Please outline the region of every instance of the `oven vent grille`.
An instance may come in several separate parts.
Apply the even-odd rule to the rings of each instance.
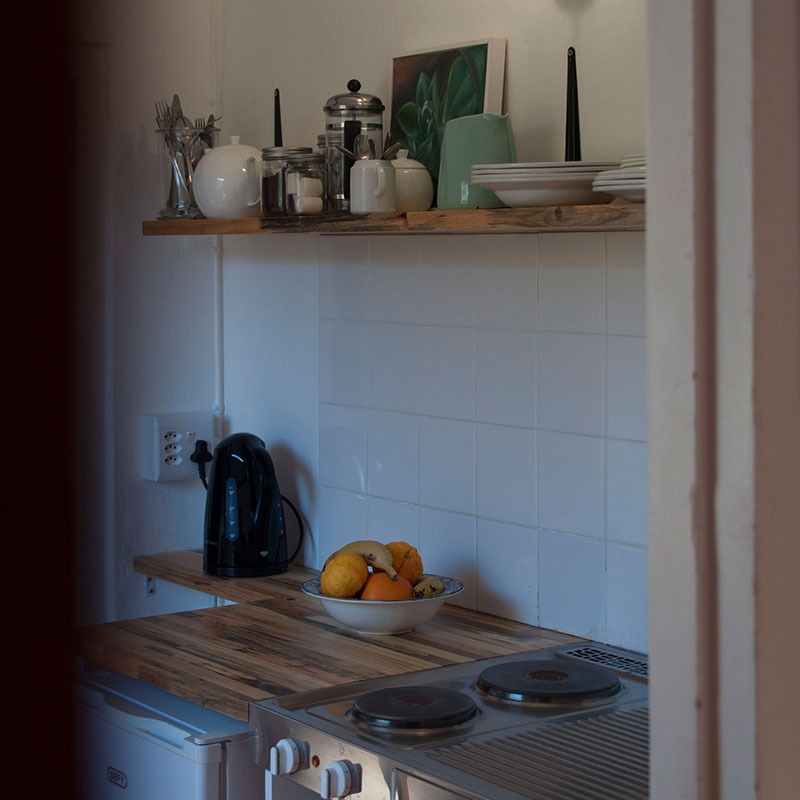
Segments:
[[[564,651],[564,654],[570,657],[597,664],[632,675],[636,675],[646,678],[648,677],[648,662],[646,661],[603,650],[596,647],[577,647]]]
[[[513,734],[440,748],[428,753],[431,758],[470,778],[469,786],[492,800],[510,800],[518,798],[534,798],[538,800],[646,800],[649,796],[649,751],[648,708],[640,707],[548,724]]]

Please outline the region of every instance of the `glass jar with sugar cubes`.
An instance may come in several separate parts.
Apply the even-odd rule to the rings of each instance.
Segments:
[[[286,176],[286,213],[291,214],[318,214],[323,213],[327,210],[326,193],[326,175],[325,156],[320,153],[296,153],[288,157]]]

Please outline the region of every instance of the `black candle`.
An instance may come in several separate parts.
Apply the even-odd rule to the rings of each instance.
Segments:
[[[566,122],[566,136],[565,161],[581,161],[580,125],[579,116],[577,74],[575,55],[575,48],[569,47],[567,53],[568,60],[567,77]]]
[[[274,146],[282,146],[282,128],[281,121],[280,98],[280,94],[279,89],[276,88],[274,92]]]

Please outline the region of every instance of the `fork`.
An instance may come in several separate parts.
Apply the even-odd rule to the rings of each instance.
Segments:
[[[172,165],[172,171],[174,179],[170,180],[170,186],[167,201],[167,207],[171,208],[175,207],[175,181],[178,177],[176,173],[176,165],[172,143],[170,138],[171,116],[171,110],[165,100],[157,100],[155,104],[157,131],[163,134],[165,143]]]
[[[167,102],[162,100],[155,103],[156,113],[156,122],[160,131],[168,131],[171,126],[172,118],[171,109]]]
[[[195,122],[195,126],[200,132],[200,140],[210,148],[214,146],[214,125],[222,118],[215,118],[213,114],[210,114],[207,120],[200,118],[196,118]]]

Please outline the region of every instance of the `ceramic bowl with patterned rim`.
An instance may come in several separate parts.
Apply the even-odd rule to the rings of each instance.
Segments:
[[[443,592],[431,597],[414,598],[409,600],[362,600],[354,598],[345,599],[329,597],[321,593],[318,578],[308,580],[302,584],[302,591],[308,595],[319,599],[327,613],[332,617],[357,633],[375,635],[397,634],[411,631],[434,617],[446,601],[463,591],[464,587],[462,582],[454,578],[426,573],[423,577],[436,577],[446,586]]]

